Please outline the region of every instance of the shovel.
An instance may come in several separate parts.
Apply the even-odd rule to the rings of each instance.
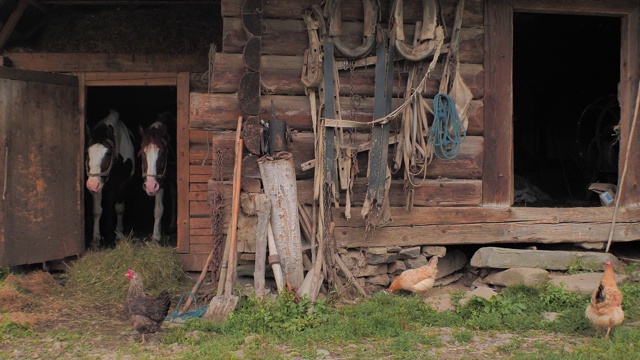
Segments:
[[[219,286],[218,291],[211,301],[203,318],[213,322],[223,322],[226,318],[236,307],[238,300],[237,296],[232,295],[233,289],[233,283],[236,277],[237,247],[237,230],[240,198],[243,141],[240,137],[240,133],[242,122],[242,117],[238,117],[238,127],[236,135],[236,142],[234,166],[231,219],[229,229],[229,235],[226,243],[224,256],[227,262],[226,274],[222,270],[219,283],[222,283],[226,275],[226,280],[223,287]]]

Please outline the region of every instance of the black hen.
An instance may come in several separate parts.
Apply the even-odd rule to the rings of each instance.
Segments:
[[[135,330],[141,334],[143,344],[145,341],[144,334],[157,332],[161,326],[167,315],[171,305],[171,299],[168,291],[164,290],[157,296],[155,297],[145,295],[142,279],[139,274],[132,270],[128,270],[125,276],[130,280],[130,284],[125,302],[125,311]]]

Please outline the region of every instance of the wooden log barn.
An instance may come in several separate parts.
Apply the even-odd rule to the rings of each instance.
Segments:
[[[176,250],[187,271],[201,271],[218,236],[212,232],[211,182],[224,183],[221,232],[226,233],[231,211],[237,119],[243,119],[242,205],[237,228],[239,268],[250,267],[255,259],[257,217],[250,204],[262,188],[258,161],[272,146],[291,154],[301,217],[316,225],[321,209],[326,221],[322,241],[340,255],[373,248],[398,249],[431,246],[460,247],[595,244],[600,251],[640,240],[640,192],[639,131],[634,131],[640,70],[640,0],[595,1],[589,0],[482,0],[400,1],[400,12],[390,1],[234,0],[204,1],[221,24],[205,42],[215,44],[208,53],[140,54],[131,49],[120,52],[80,52],[25,51],[8,45],[19,40],[21,22],[31,13],[114,4],[125,11],[128,1],[60,0],[17,0],[2,2],[0,93],[0,162],[3,190],[0,212],[0,266],[46,262],[82,253],[85,248],[85,178],[84,161],[85,125],[100,115],[95,107],[131,102],[160,111],[159,103],[168,104],[176,114],[177,214]],[[460,84],[469,96],[459,111],[460,122],[439,133],[447,136],[455,125],[459,136],[438,150],[429,134],[434,125],[433,109]],[[136,0],[139,7],[186,6],[192,2]],[[263,135],[273,131],[277,120],[287,124],[277,145]],[[303,249],[315,251],[315,242],[302,225]],[[598,193],[618,186],[608,207]],[[324,200],[319,206],[317,184]],[[69,30],[69,38],[83,35]]]

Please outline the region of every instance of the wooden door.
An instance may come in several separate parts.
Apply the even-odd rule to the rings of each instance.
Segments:
[[[0,267],[39,263],[78,254],[84,250],[83,209],[82,198],[83,190],[82,135],[78,110],[78,80],[74,76],[4,68],[0,67],[0,182],[3,186],[0,201]]]

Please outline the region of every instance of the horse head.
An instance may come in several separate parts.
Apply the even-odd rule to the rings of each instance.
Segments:
[[[142,142],[139,153],[141,158],[142,170],[142,175],[144,179],[143,186],[144,191],[150,196],[156,196],[161,188],[164,179],[166,174],[169,152],[167,137],[167,127],[162,121],[156,121],[145,131],[142,127],[138,128],[142,137]]]
[[[98,124],[90,134],[86,157],[86,173],[88,178],[86,184],[87,189],[93,193],[101,193],[106,179],[109,175],[113,165],[114,158],[116,154],[114,134],[114,130],[112,126],[103,124]]]

